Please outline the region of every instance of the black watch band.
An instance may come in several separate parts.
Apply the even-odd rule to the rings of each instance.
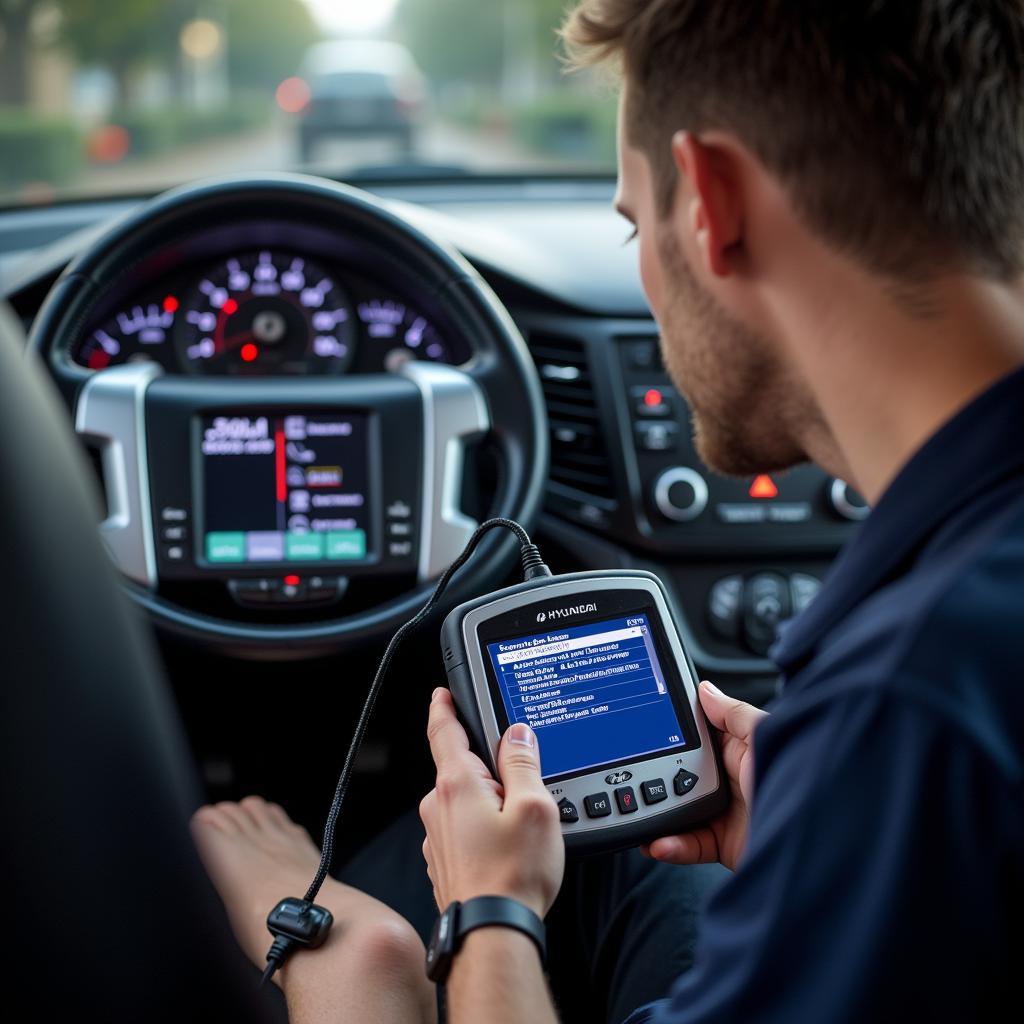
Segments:
[[[452,962],[467,934],[476,928],[494,926],[511,928],[525,934],[535,943],[543,963],[546,953],[546,935],[543,920],[524,904],[509,897],[488,895],[473,898],[463,903],[456,901],[450,904],[440,916],[435,926],[426,955],[426,971],[428,979],[442,985],[450,973]]]

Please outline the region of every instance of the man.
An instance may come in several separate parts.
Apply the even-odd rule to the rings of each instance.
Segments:
[[[987,1019],[1010,994],[1017,917],[1024,910],[1024,4],[1020,0],[585,0],[568,20],[565,35],[579,60],[621,62],[618,209],[635,224],[644,289],[661,328],[664,362],[691,405],[701,455],[714,469],[738,474],[778,470],[808,459],[855,484],[875,507],[813,604],[788,628],[773,651],[785,681],[769,716],[701,684],[705,711],[721,730],[733,802],[723,819],[696,833],[659,839],[646,851],[685,886],[697,862],[718,861],[734,871],[709,905],[693,966],[666,999],[611,1019],[688,1024],[699,1022]],[[535,736],[517,724],[505,734],[498,787],[471,752],[448,694],[437,691],[429,710],[437,787],[422,801],[423,850],[439,908],[483,894],[511,896],[543,916],[563,882],[564,858],[557,813],[540,777]],[[523,933],[499,926],[473,930],[457,953],[446,988],[449,1020],[461,1024],[557,1020],[535,945]],[[374,1019],[411,1019],[429,1011],[414,966],[417,944],[381,909],[340,887],[335,895],[341,912],[373,925],[393,1012]],[[200,847],[225,879],[240,870],[245,821],[220,820],[238,805],[197,816]],[[652,893],[646,914],[668,916],[618,956],[656,963],[672,955],[673,918]]]
[[[1024,290],[1024,9],[1019,0],[902,0],[898,2],[634,0],[585,0],[565,30],[580,60],[619,58],[623,71],[618,208],[636,227],[643,285],[660,327],[665,364],[692,407],[700,455],[716,470],[740,474],[783,469],[807,458],[859,487],[876,509],[837,563],[818,598],[774,648],[786,687],[768,717],[702,687],[702,702],[724,735],[734,802],[725,819],[693,835],[659,839],[649,853],[679,864],[716,858],[736,870],[709,907],[694,965],[666,1002],[637,1012],[631,1022],[983,1020],[1010,992],[1024,875]],[[559,824],[539,775],[536,743],[523,725],[503,740],[502,797],[489,785],[442,691],[431,704],[430,738],[438,769],[437,789],[424,800],[425,851],[439,906],[488,892],[513,896],[543,915],[563,877]],[[554,1022],[539,959],[528,937],[508,928],[470,932],[447,985],[450,1020]]]

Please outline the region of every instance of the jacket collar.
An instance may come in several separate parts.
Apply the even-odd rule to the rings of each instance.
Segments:
[[[823,636],[883,584],[897,577],[928,537],[960,508],[1011,473],[1024,469],[1024,367],[999,380],[952,417],[906,463],[833,565],[817,597],[800,616],[784,624],[770,654],[785,674],[791,675],[810,660]]]

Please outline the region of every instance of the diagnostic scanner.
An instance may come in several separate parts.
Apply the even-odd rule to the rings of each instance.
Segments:
[[[718,745],[698,701],[695,671],[675,626],[665,591],[657,577],[642,571],[609,570],[543,577],[461,604],[446,617],[440,634],[450,690],[473,745],[496,777],[499,740],[510,724],[526,721],[537,737],[543,779],[558,807],[568,852],[591,853],[628,847],[688,830],[719,815],[729,800]]]

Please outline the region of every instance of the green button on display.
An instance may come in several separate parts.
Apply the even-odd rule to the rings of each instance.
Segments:
[[[206,556],[208,561],[212,563],[233,562],[245,562],[245,532],[211,532],[206,535]]]
[[[361,559],[365,557],[366,551],[366,539],[365,532],[360,529],[341,531],[332,531],[327,533],[327,560]]]
[[[324,535],[317,533],[301,533],[287,532],[285,539],[285,548],[286,560],[295,561],[322,560],[324,555]]]

